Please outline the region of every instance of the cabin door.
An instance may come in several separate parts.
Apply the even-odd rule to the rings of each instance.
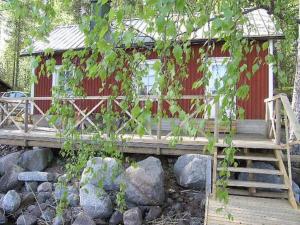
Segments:
[[[223,82],[222,78],[226,75],[227,71],[227,67],[225,63],[224,62],[225,57],[218,57],[214,58],[211,58],[211,63],[209,67],[209,71],[211,72],[211,76],[209,80],[208,85],[206,88],[206,95],[213,95],[217,93],[218,88],[222,87],[223,83]],[[208,100],[207,104],[211,104],[211,108],[210,115],[207,114],[206,117],[212,119],[216,117],[215,105],[212,100]],[[223,100],[222,96],[221,96],[219,102],[220,107]],[[228,116],[230,114],[228,109]]]

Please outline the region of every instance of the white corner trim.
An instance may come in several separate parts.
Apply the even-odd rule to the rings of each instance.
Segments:
[[[274,76],[273,67],[273,63],[269,63],[268,74],[268,81],[269,79],[268,86],[269,86],[268,91],[268,96],[269,98],[273,96],[274,92]],[[268,55],[273,55],[274,53],[274,42],[271,38],[269,41]]]

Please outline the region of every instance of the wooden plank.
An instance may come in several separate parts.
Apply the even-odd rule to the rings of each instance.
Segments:
[[[295,113],[293,111],[289,101],[286,95],[281,95],[281,100],[288,117],[291,126],[297,139],[300,140],[300,127],[299,123],[296,118]]]
[[[274,150],[275,155],[278,160],[278,166],[280,170],[283,174],[284,182],[285,184],[288,188],[288,197],[289,201],[293,208],[297,209],[297,203],[296,203],[294,195],[290,181],[288,177],[288,175],[286,171],[285,166],[282,159],[282,154],[281,150]]]
[[[262,188],[279,189],[288,189],[286,185],[282,184],[266,183],[263,182],[247,181],[229,180],[228,182],[228,186],[241,187],[251,187]]]
[[[236,155],[233,157],[237,160],[246,160],[261,161],[276,162],[277,160],[276,158],[269,156],[264,156],[264,154],[256,154],[258,155],[250,154],[252,155],[248,154],[250,155],[245,156],[247,155]],[[218,155],[218,158],[222,159],[225,158],[225,155]]]
[[[231,172],[248,173],[261,174],[278,175],[282,175],[282,174],[279,170],[263,169],[243,167],[228,167],[228,170]],[[218,171],[222,171],[222,168],[218,167],[220,168],[217,168]]]
[[[235,189],[231,188],[228,190],[229,194],[233,195],[250,196],[258,197],[271,198],[279,198],[284,199],[288,198],[287,193],[285,192],[279,192],[261,191],[257,191],[254,193],[249,193],[249,191],[240,189]]]

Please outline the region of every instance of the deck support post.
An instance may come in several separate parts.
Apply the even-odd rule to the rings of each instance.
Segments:
[[[215,102],[215,111],[214,126],[214,138],[216,143],[218,143],[219,139],[219,123],[218,119],[219,111],[219,100]]]
[[[24,132],[27,133],[28,131],[28,116],[29,106],[29,102],[27,98],[25,101],[25,106],[24,121]]]
[[[284,111],[284,115],[285,129],[286,138],[287,156],[288,171],[289,181],[290,179],[290,184],[292,187],[292,179],[291,162],[290,152],[289,135],[289,131],[288,120],[286,111]]]
[[[276,99],[275,113],[276,117],[276,128],[275,141],[278,146],[280,144],[281,134],[281,103],[280,99]]]
[[[217,191],[217,168],[218,164],[217,159],[218,147],[215,147],[214,149],[213,162],[213,166],[212,183],[212,188],[213,198],[216,199]]]
[[[159,96],[158,100],[157,113],[158,118],[157,127],[157,140],[161,140],[161,133],[162,121],[162,117],[163,101],[162,96]],[[161,154],[161,150],[158,142],[157,151],[157,155],[160,155]]]
[[[248,160],[246,161],[247,165],[247,168],[252,168],[253,166],[253,162],[252,160]],[[252,195],[256,193],[256,188],[252,187],[251,187],[247,190],[249,190],[250,195]],[[253,181],[254,179],[254,175],[253,173],[249,173],[248,178],[249,181]],[[249,155],[249,150],[247,147],[244,151],[246,156]]]

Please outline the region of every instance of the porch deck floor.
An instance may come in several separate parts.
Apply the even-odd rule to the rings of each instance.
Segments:
[[[202,153],[203,149],[208,143],[207,137],[195,137],[197,138],[183,136],[181,142],[175,146],[171,146],[169,145],[171,137],[162,136],[161,140],[157,140],[155,135],[145,135],[141,137],[137,135],[125,134],[121,137],[127,141],[125,142],[120,142],[119,145],[121,151],[131,153],[160,154],[173,155],[179,155],[189,153]],[[63,140],[53,129],[44,127],[39,127],[27,133],[23,131],[9,128],[3,129],[5,128],[0,129],[0,144],[4,144],[24,146],[31,146],[59,148],[61,147]],[[285,149],[285,145],[276,145],[272,140],[267,138],[260,134],[236,134],[233,140],[234,146],[238,148],[267,149]],[[223,139],[225,135],[220,135],[219,142],[215,145],[218,147],[225,147],[226,145]],[[83,134],[81,137],[82,140],[89,142],[91,141],[91,135]],[[159,149],[159,153],[156,150]]]
[[[228,204],[225,209],[218,213],[216,210],[222,208],[223,204],[218,201],[211,198],[208,199],[206,215],[206,220],[205,218],[206,225],[238,225],[236,224],[245,225],[300,225],[300,210],[293,209],[287,200],[279,199],[261,198],[240,196],[236,196],[230,195]],[[229,213],[233,216],[233,220],[229,220],[228,217]]]

